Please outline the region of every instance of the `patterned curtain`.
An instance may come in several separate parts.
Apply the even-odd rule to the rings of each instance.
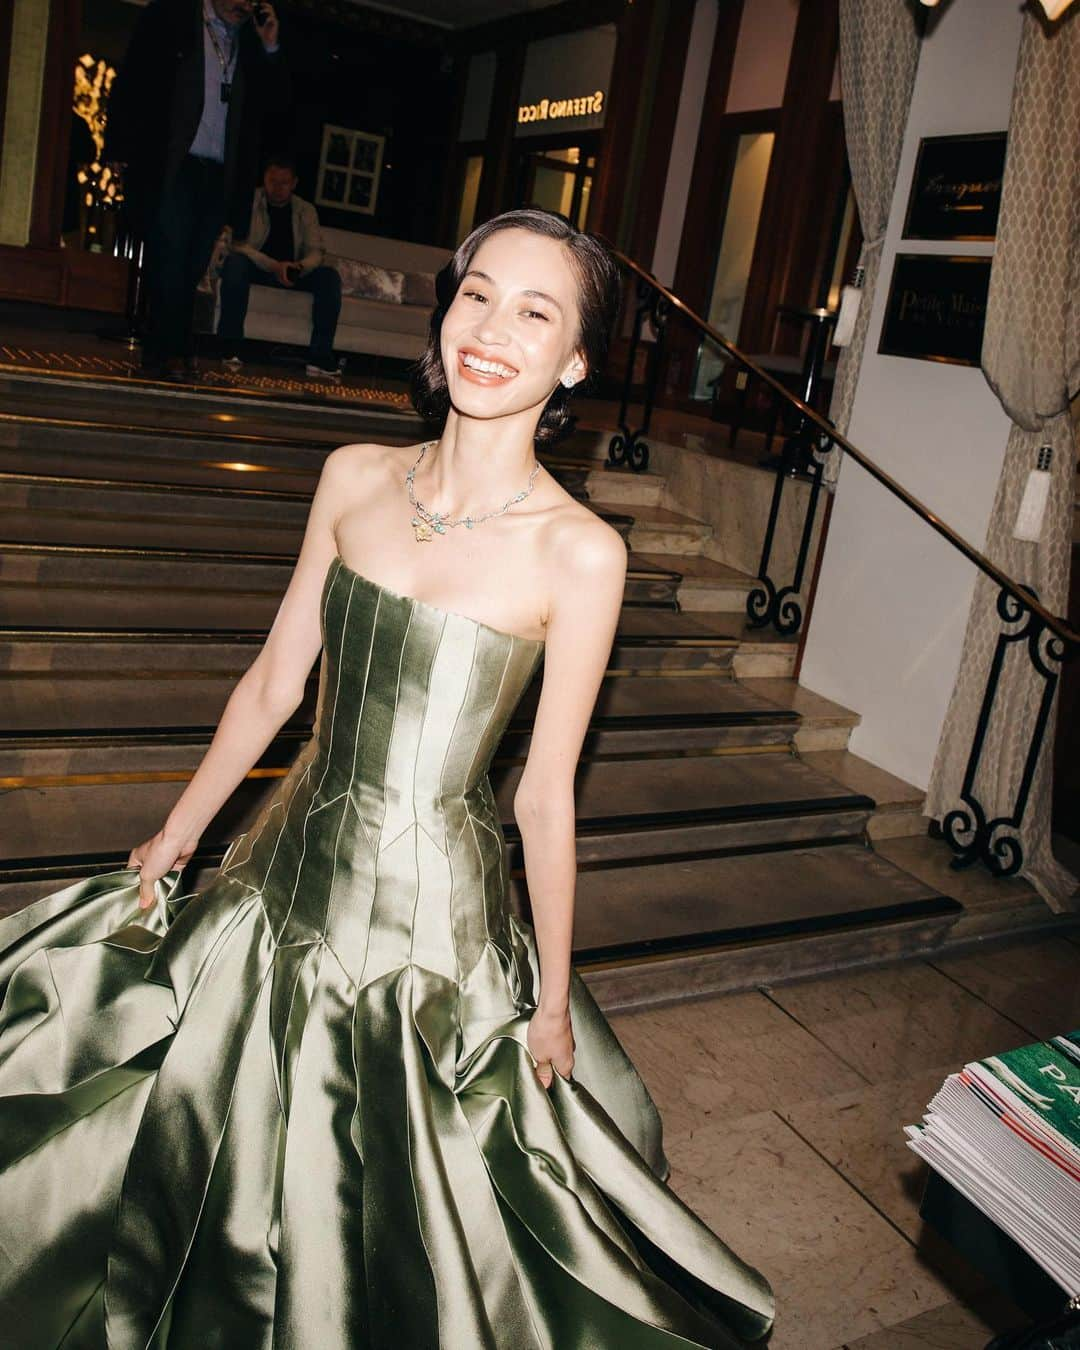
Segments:
[[[1063,615],[1067,601],[1077,443],[1068,408],[1080,382],[1080,10],[1052,26],[1029,10],[1025,17],[1013,97],[1000,223],[992,272],[982,358],[985,375],[1013,422],[984,551],[1002,570],[1033,589],[1046,609]],[[1003,625],[997,610],[998,588],[980,573],[969,617],[960,667],[947,714],[927,798],[927,814],[939,819],[956,807],[986,686],[988,668]],[[1012,813],[1044,685],[1027,656],[1027,643],[1016,642],[1004,664],[974,792],[990,819]],[[1054,910],[1076,907],[1076,881],[1052,856],[1050,839],[1053,720],[1051,716],[1019,836],[1026,860],[1021,871]],[[1013,537],[1019,503],[1041,446],[1053,446],[1048,498],[1039,542],[1026,542]]]
[[[840,59],[845,134],[853,187],[864,241],[858,263],[863,277],[860,306],[851,341],[840,354],[829,415],[841,433],[847,433],[866,337],[919,57],[919,37],[911,7],[906,0],[840,0]],[[833,454],[827,462],[835,479],[841,456]]]

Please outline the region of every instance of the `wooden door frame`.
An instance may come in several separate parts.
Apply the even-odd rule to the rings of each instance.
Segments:
[[[61,240],[72,110],[73,72],[82,33],[83,0],[51,0],[44,70],[28,243],[24,246],[0,246],[0,297],[116,313],[124,312],[127,290],[128,263],[111,256],[61,248]],[[0,68],[0,109],[6,102],[9,68],[6,55]],[[11,6],[4,9],[8,35],[11,31]]]

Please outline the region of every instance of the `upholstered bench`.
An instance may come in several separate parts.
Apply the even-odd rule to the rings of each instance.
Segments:
[[[334,344],[337,350],[384,355],[410,360],[419,357],[425,344],[431,308],[434,303],[434,276],[452,256],[447,249],[332,228],[323,228],[327,264],[338,266],[343,278],[342,308]],[[252,286],[245,327],[245,338],[307,346],[310,337],[312,296],[278,287]],[[214,329],[218,320],[215,304]]]

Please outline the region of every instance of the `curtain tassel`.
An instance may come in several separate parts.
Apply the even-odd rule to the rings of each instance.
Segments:
[[[1037,465],[1029,473],[1013,529],[1013,537],[1018,540],[1038,543],[1041,538],[1051,479],[1050,470],[1053,451],[1051,445],[1044,445],[1038,450]]]

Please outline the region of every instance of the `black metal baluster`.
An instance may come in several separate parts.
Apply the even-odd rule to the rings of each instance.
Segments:
[[[648,468],[649,450],[645,437],[649,430],[662,361],[662,352],[667,324],[671,309],[670,303],[645,277],[637,280],[635,314],[618,418],[620,429],[610,440],[608,450],[609,462],[614,466],[626,464],[634,471],[641,472]],[[636,357],[646,319],[650,322],[656,336],[648,357],[641,426],[633,430],[629,423],[629,411],[633,402],[632,391]]]
[[[1046,623],[1009,591],[1000,591],[996,607],[1004,624],[1023,623],[1019,629],[999,633],[960,794],[964,806],[947,813],[942,823],[942,833],[956,855],[950,865],[958,870],[981,860],[995,876],[1008,877],[1020,872],[1025,856],[1018,836],[1049,720],[1062,665],[1076,655],[1080,648],[1049,632]],[[1002,669],[1009,649],[1024,642],[1030,661],[1045,683],[1012,813],[987,820],[987,811],[976,794],[975,782],[992,719]],[[1029,588],[1023,588],[1037,601],[1039,596]]]
[[[775,475],[774,487],[756,584],[747,597],[748,628],[759,629],[771,624],[779,635],[792,636],[800,630],[804,618],[802,607],[796,598],[801,592],[821,490],[825,460],[834,451],[835,443],[827,433],[819,432],[806,418],[800,418],[801,424],[794,433],[786,437]],[[789,585],[778,587],[770,574],[776,526],[786,481],[796,475],[809,480],[810,486],[793,577]]]

